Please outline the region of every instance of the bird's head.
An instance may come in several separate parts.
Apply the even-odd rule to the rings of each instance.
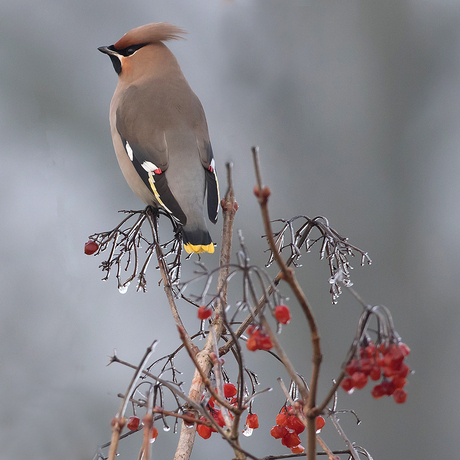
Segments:
[[[110,57],[114,68],[120,79],[128,78],[132,81],[145,73],[151,73],[153,67],[158,70],[167,67],[168,64],[177,64],[177,62],[172,54],[162,42],[169,40],[182,38],[186,31],[174,25],[165,22],[161,23],[153,23],[138,27],[128,32],[119,40],[114,45],[99,47],[98,50]]]

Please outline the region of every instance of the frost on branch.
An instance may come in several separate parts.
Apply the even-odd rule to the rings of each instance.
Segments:
[[[92,241],[100,247],[89,254],[98,255],[107,250],[109,251],[108,259],[102,262],[100,267],[105,274],[103,280],[107,280],[111,272],[115,269],[119,292],[125,293],[133,280],[137,279],[137,290],[146,291],[146,272],[152,257],[158,250],[165,251],[162,258],[167,264],[170,286],[178,283],[180,277],[182,246],[182,239],[179,227],[171,216],[162,210],[148,206],[142,211],[119,211],[127,215],[115,228],[107,232],[95,233],[89,237],[90,241],[85,245],[85,250],[88,255],[87,247]],[[170,220],[173,230],[174,238],[160,245],[158,234],[158,221],[161,214]],[[144,236],[143,230],[147,226],[148,237]]]
[[[221,272],[225,271],[225,285],[227,290],[230,283],[243,287],[233,309],[227,304],[227,311],[232,313],[228,321],[230,325],[234,325],[238,314],[242,312],[251,315],[253,321],[257,322],[257,315],[263,313],[265,308],[269,309],[271,314],[276,315],[276,307],[281,305],[284,300],[274,283],[265,270],[251,263],[248,251],[245,245],[242,230],[238,231],[240,245],[240,249],[236,254],[236,262],[224,265],[209,271],[201,261],[196,263],[195,277],[190,280],[178,283],[179,294],[191,303],[203,306],[207,305],[209,310],[217,300],[222,298],[222,292],[213,291],[214,281]],[[199,283],[203,286],[198,294],[194,293],[185,298],[186,290]],[[288,322],[285,311],[283,321]]]
[[[347,257],[353,257],[357,254],[361,255],[361,267],[366,263],[370,265],[372,261],[366,252],[349,243],[347,238],[343,237],[329,225],[328,220],[322,216],[318,216],[312,219],[306,216],[297,216],[289,220],[279,219],[273,221],[282,223],[282,228],[274,234],[277,249],[279,253],[288,252],[286,263],[288,265],[300,266],[299,261],[302,254],[301,250],[303,246],[308,254],[316,243],[320,244],[320,260],[327,259],[331,276],[329,280],[333,304],[338,303],[338,298],[342,292],[341,284],[346,287],[352,286],[350,275],[351,265]],[[266,266],[271,266],[274,259],[272,251]],[[320,235],[312,234],[315,229]],[[288,242],[284,243],[287,237]]]

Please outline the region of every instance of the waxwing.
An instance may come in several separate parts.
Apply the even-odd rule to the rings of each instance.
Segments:
[[[163,42],[168,40],[182,38],[185,30],[167,23],[152,23],[131,30],[112,46],[97,48],[109,56],[119,79],[110,107],[110,127],[115,151],[120,167],[127,182],[136,195],[146,204],[162,208],[172,216],[182,228],[184,247],[188,253],[214,252],[214,246],[206,226],[204,215],[204,203],[207,199],[207,214],[212,223],[216,223],[219,203],[219,192],[214,160],[204,111],[198,98],[188,84],[175,57]]]

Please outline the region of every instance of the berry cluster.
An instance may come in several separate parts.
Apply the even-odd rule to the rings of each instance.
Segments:
[[[387,344],[376,345],[372,342],[368,342],[365,346],[360,347],[359,358],[353,358],[346,367],[346,371],[349,376],[341,382],[341,387],[350,394],[355,389],[361,389],[365,387],[369,378],[374,381],[378,381],[383,376],[381,383],[375,385],[371,392],[372,396],[376,399],[386,396],[393,396],[396,403],[405,403],[407,395],[403,388],[407,382],[406,378],[410,371],[409,366],[404,362],[404,358],[410,353],[409,347],[403,343],[385,345]]]
[[[252,351],[261,350],[269,350],[273,348],[273,344],[270,337],[263,328],[259,325],[251,324],[247,329],[248,339],[246,344],[248,350]],[[286,325],[290,322],[291,318],[290,309],[285,305],[278,305],[273,309],[273,313],[278,323]]]
[[[247,328],[248,339],[246,345],[248,350],[252,351],[261,350],[269,350],[274,347],[271,339],[264,330],[253,325],[252,325]]]
[[[212,396],[207,405],[207,409],[217,424],[222,428],[226,425],[221,411],[218,407],[218,404]],[[239,403],[236,396],[237,390],[234,384],[230,383],[226,383],[223,387],[224,397],[229,400],[230,404],[235,406]],[[202,438],[207,439],[211,436],[212,433],[218,431],[213,428],[203,424],[198,424],[197,428],[197,432]],[[247,417],[246,422],[246,427],[252,429],[257,429],[259,426],[258,418],[257,414],[250,413]],[[205,422],[207,421],[205,417],[201,417],[199,421]],[[229,411],[230,418],[233,419],[233,414]]]
[[[281,439],[281,443],[285,446],[291,449],[292,453],[302,453],[306,450],[301,444],[299,434],[305,430],[305,426],[299,418],[295,414],[292,406],[283,407],[283,408],[276,418],[276,425],[271,428],[270,435],[276,439]],[[319,433],[325,425],[325,421],[323,417],[319,416],[316,419],[316,432]]]
[[[269,350],[274,347],[270,338],[263,329],[256,325],[252,325],[247,328],[247,332],[249,336],[247,343],[247,347],[249,351],[264,350]],[[285,305],[277,305],[273,311],[275,317],[278,323],[286,325],[290,322],[291,316],[289,308]],[[197,315],[200,320],[205,320],[211,317],[213,311],[211,306],[202,305],[198,308]]]

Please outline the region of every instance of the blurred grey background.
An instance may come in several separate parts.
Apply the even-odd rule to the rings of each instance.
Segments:
[[[372,400],[369,387],[350,396],[339,392],[339,408],[356,410],[363,423],[357,427],[352,415],[342,414],[343,425],[350,438],[368,449],[375,459],[457,458],[459,450],[460,404],[458,394],[459,310],[458,305],[460,126],[460,2],[453,0],[386,1],[162,0],[79,0],[12,0],[0,3],[1,273],[0,340],[1,421],[0,442],[1,459],[91,459],[98,445],[110,440],[110,418],[116,413],[131,374],[126,368],[106,365],[114,347],[121,357],[136,364],[153,338],[161,340],[155,356],[168,353],[179,343],[152,263],[147,294],[136,293],[133,285],[124,296],[117,291],[115,277],[104,283],[98,265],[104,259],[85,256],[82,249],[88,235],[113,228],[120,218],[116,211],[143,207],[123,180],[113,153],[108,123],[108,108],[117,79],[109,60],[96,47],[112,44],[131,28],[150,22],[169,21],[189,31],[188,40],[169,43],[206,111],[223,193],[225,189],[224,162],[233,161],[238,204],[236,228],[242,228],[254,263],[263,264],[266,258],[258,207],[251,192],[254,183],[250,147],[260,145],[264,180],[274,192],[270,204],[272,218],[303,214],[327,216],[334,228],[371,254],[373,265],[361,268],[355,260],[354,287],[371,304],[384,304],[392,310],[397,330],[413,350],[408,363],[416,372],[410,377],[408,402],[397,406],[391,398]],[[324,359],[319,396],[326,394],[353,336],[361,307],[345,292],[336,306],[330,304],[327,267],[315,251],[302,259],[304,267],[296,271],[317,316],[322,338]],[[267,435],[283,399],[275,378],[286,374],[268,357],[256,352],[246,362],[261,377],[261,388],[272,386],[275,391],[257,398],[254,408],[259,414],[261,427],[243,444],[257,456],[289,452]],[[297,304],[290,300],[295,320],[283,330],[282,340],[299,370],[308,376],[310,359],[309,335]],[[231,458],[232,452],[214,436],[208,442],[198,438],[193,458]],[[177,436],[161,432],[154,449],[155,458],[171,458]],[[122,458],[137,458],[140,437],[121,444]],[[344,447],[329,422],[323,435],[333,449]],[[182,304],[180,308],[191,331],[198,326],[194,310]],[[203,261],[210,267],[217,265],[217,256],[206,256]],[[219,241],[221,221],[210,232]],[[179,365],[190,372],[186,358]]]

